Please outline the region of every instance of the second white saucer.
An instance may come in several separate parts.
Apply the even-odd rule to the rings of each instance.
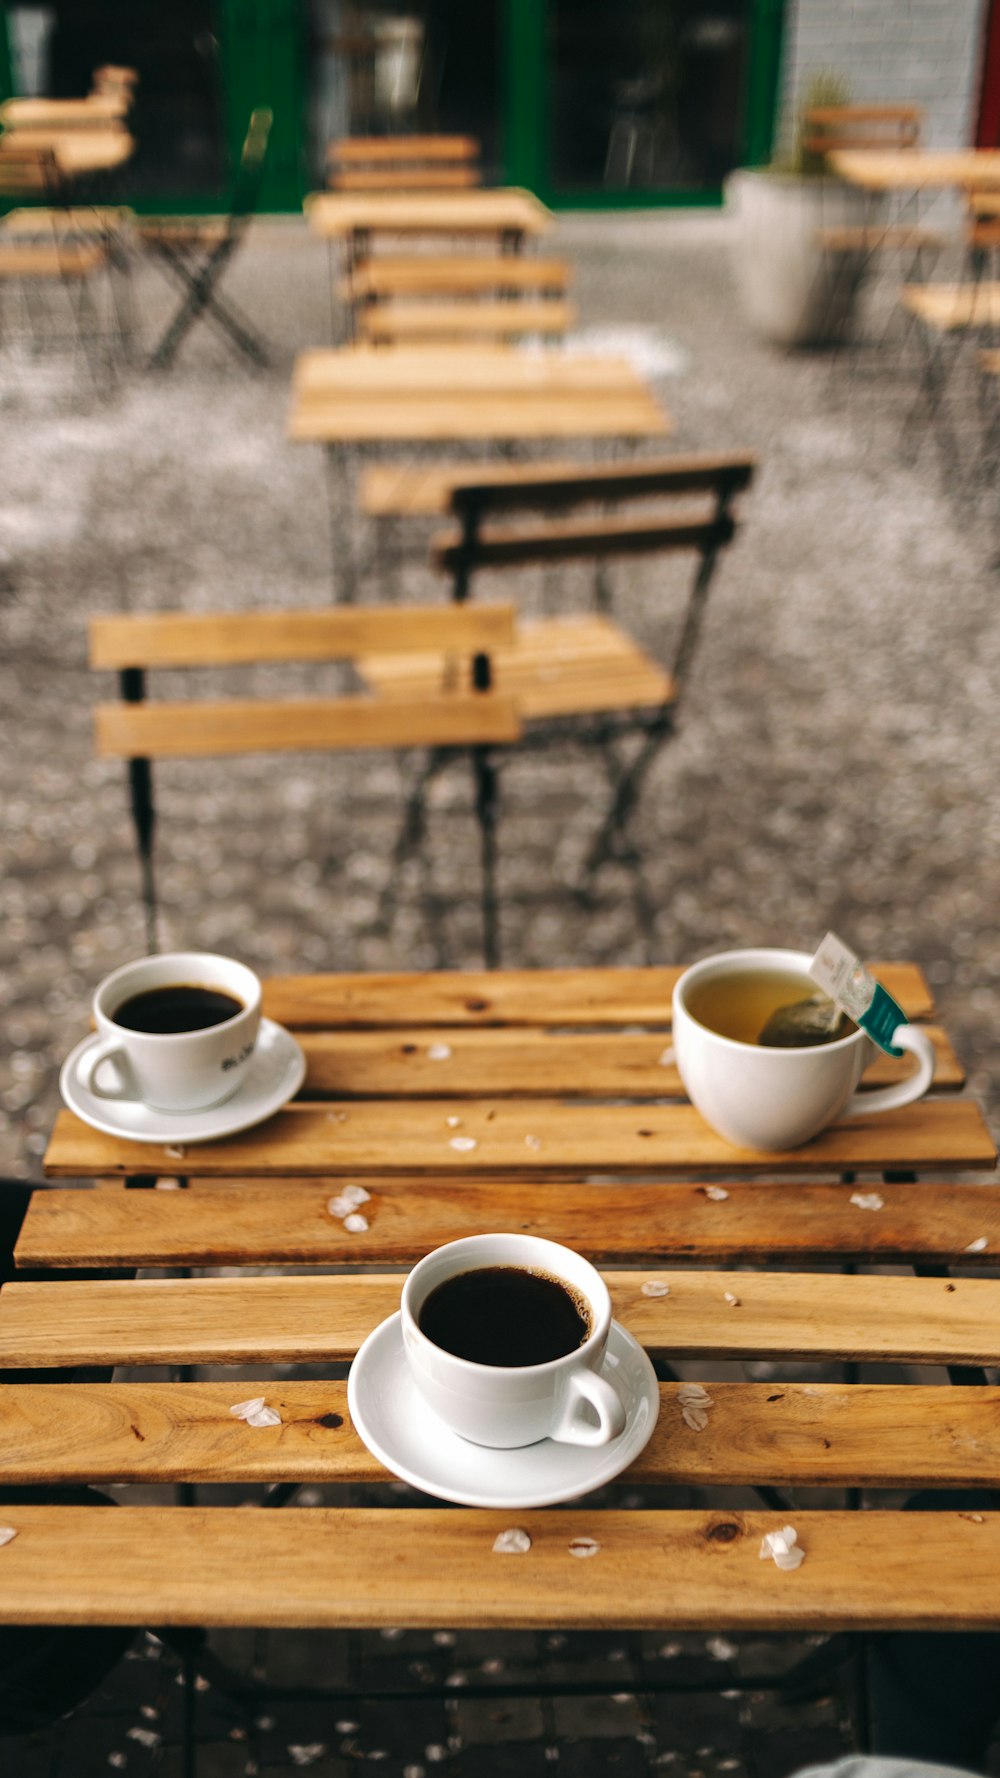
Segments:
[[[428,1494],[463,1505],[503,1509],[540,1507],[573,1499],[616,1478],[644,1448],[655,1426],[660,1398],[653,1367],[645,1351],[621,1325],[613,1321],[603,1371],[614,1380],[626,1409],[626,1428],[616,1440],[595,1448],[544,1441],[509,1451],[478,1446],[457,1436],[426,1406],[412,1383],[403,1346],[400,1315],[396,1313],[377,1327],[359,1349],[348,1377],[348,1404],[353,1425],[366,1446],[396,1476]]]

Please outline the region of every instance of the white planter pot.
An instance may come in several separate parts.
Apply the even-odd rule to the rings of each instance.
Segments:
[[[830,178],[805,179],[768,170],[742,169],[730,174],[725,186],[726,206],[736,216],[735,271],[745,313],[756,332],[771,342],[788,347],[827,343],[841,334],[854,306],[866,256],[860,251],[833,251],[822,246],[821,230],[872,223],[871,205],[861,191]]]

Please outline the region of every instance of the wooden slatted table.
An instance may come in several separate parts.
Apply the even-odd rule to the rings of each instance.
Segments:
[[[295,442],[322,443],[328,447],[429,442],[547,441],[564,438],[633,438],[665,435],[671,422],[649,386],[627,360],[558,351],[525,354],[511,347],[467,346],[314,348],[299,355],[294,368],[289,435]]]
[[[360,573],[352,528],[358,503],[353,482],[361,477],[366,454],[386,445],[415,447],[454,444],[537,451],[557,441],[621,441],[627,444],[670,433],[673,422],[647,382],[628,360],[553,350],[526,353],[517,347],[477,342],[469,344],[366,345],[311,349],[299,355],[294,366],[288,434],[293,441],[325,446],[338,547],[336,568],[343,598],[351,598]]]
[[[894,1115],[844,1121],[790,1158],[740,1151],[716,1143],[685,1101],[669,1052],[672,969],[279,978],[266,983],[265,1010],[297,1034],[309,1062],[300,1101],[254,1131],[185,1150],[117,1142],[60,1113],[45,1162],[53,1179],[94,1176],[94,1190],[56,1186],[34,1194],[17,1251],[19,1266],[55,1270],[49,1281],[16,1281],[0,1291],[0,1366],[22,1370],[79,1365],[120,1367],[113,1383],[0,1381],[0,1471],[10,1483],[372,1483],[387,1476],[351,1426],[344,1378],[149,1382],[127,1373],[143,1365],[344,1365],[398,1303],[401,1267],[444,1239],[503,1226],[546,1233],[576,1246],[605,1268],[617,1318],[659,1361],[834,1360],[844,1363],[976,1367],[1000,1364],[1000,1281],[990,1276],[1000,1245],[996,1150],[917,968],[874,965],[887,987],[933,1034],[940,1070],[929,1099]],[[785,1513],[597,1504],[586,1499],[552,1510],[334,1506],[259,1514],[247,1563],[247,1514],[238,1508],[136,1507],[112,1513],[44,1504],[3,1509],[17,1536],[0,1550],[0,1621],[306,1626],[745,1629],[996,1628],[1000,1514],[790,1507]],[[704,1427],[686,1420],[681,1384],[664,1370],[656,1432],[627,1473],[628,1484],[865,1489],[991,1487],[1000,1457],[1000,1387],[894,1383],[711,1382]],[[793,1574],[758,1559],[762,1536],[792,1521],[806,1558]],[[252,1275],[77,1278],[82,1269],[220,1267],[253,1267]],[[364,1182],[366,1228],[350,1233],[332,1201],[347,1182]],[[280,1424],[254,1430],[229,1410],[255,1392],[280,1412]],[[526,1530],[531,1548],[514,1558],[493,1551],[498,1530]],[[866,1081],[890,1079],[906,1062],[880,1058]],[[593,1560],[579,1563],[580,1538],[599,1544]],[[894,1274],[838,1270],[892,1264]]]
[[[957,188],[970,192],[1000,189],[1000,149],[909,150],[857,149],[842,148],[829,152],[827,159],[831,171],[849,183],[877,192]]]

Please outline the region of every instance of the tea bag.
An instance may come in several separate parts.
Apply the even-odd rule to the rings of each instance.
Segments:
[[[758,1043],[764,1047],[794,1048],[814,1046],[834,1041],[846,1034],[851,1021],[838,1004],[821,991],[812,996],[776,1009],[768,1019],[758,1037]]]
[[[904,1052],[891,1041],[897,1029],[908,1022],[906,1014],[884,987],[873,976],[835,933],[827,932],[809,967],[811,978],[835,996],[837,1002],[884,1052],[896,1056]]]

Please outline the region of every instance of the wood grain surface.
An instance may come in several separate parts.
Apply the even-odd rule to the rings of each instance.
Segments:
[[[13,1282],[0,1290],[0,1366],[336,1362],[352,1358],[365,1336],[399,1307],[400,1275],[358,1274],[100,1281]],[[606,1273],[616,1317],[654,1354],[732,1359],[825,1359],[862,1362],[995,1365],[1000,1361],[1000,1280],[961,1277],[956,1279],[733,1271],[674,1271],[653,1269]],[[651,1279],[667,1284],[668,1295],[651,1298],[641,1287]]]
[[[760,1558],[761,1538],[784,1524],[781,1516],[760,1512],[546,1510],[508,1514],[471,1510],[287,1509],[253,1514],[238,1508],[132,1508],[121,1510],[24,1506],[4,1511],[17,1536],[4,1547],[0,1622],[29,1624],[107,1623],[277,1627],[617,1628],[694,1630],[997,1629],[1000,1514],[926,1513],[917,1536],[911,1514],[795,1511],[794,1522],[806,1560],[791,1574]],[[524,1555],[498,1555],[492,1547],[500,1530],[523,1528],[532,1542]],[[578,1559],[579,1539],[593,1539],[600,1547],[587,1561]]]
[[[683,1096],[683,1089],[669,1043],[662,1034],[619,1031],[609,1043],[607,1033],[569,1033],[508,1028],[467,1029],[448,1033],[443,1044],[438,1033],[417,1027],[406,1031],[298,1032],[308,1062],[304,1097],[414,1098],[461,1097],[601,1097],[639,1099]],[[966,1076],[941,1027],[926,1027],[936,1052],[935,1092],[960,1088]],[[901,1081],[915,1069],[912,1055],[894,1057],[879,1051],[863,1077],[862,1090]]]
[[[58,1115],[44,1163],[50,1176],[98,1176],[169,1171],[204,1177],[290,1175],[420,1177],[575,1177],[598,1173],[624,1177],[700,1171],[785,1174],[850,1171],[992,1168],[997,1154],[979,1106],[971,1100],[939,1096],[893,1111],[858,1115],[835,1124],[803,1147],[779,1153],[738,1149],[720,1139],[688,1103],[631,1106],[534,1100],[351,1101],[314,1106],[295,1103],[252,1131],[208,1143],[159,1145],[116,1138],[99,1132],[65,1110]]]
[[[363,1211],[368,1229],[352,1233],[329,1207],[341,1184],[336,1180],[247,1180],[193,1183],[187,1190],[131,1190],[119,1185],[96,1191],[51,1189],[33,1194],[15,1253],[18,1266],[74,1269],[240,1265],[411,1263],[436,1246],[468,1235],[506,1229],[556,1239],[606,1265],[690,1258],[723,1263],[836,1259],[846,1263],[928,1263],[995,1266],[1000,1255],[1000,1186],[930,1182],[878,1186],[879,1210],[860,1207],[850,1184],[730,1182],[723,1187],[674,1182],[604,1185],[539,1181],[422,1181],[417,1191],[405,1183],[371,1179]],[[968,1252],[983,1239],[984,1250]]]
[[[647,1026],[670,1028],[672,994],[681,966],[639,968],[527,970],[288,975],[269,978],[264,985],[264,1013],[293,1029],[393,1028],[422,1026],[506,1026],[556,1028]],[[913,1021],[933,1013],[933,998],[922,972],[913,964],[873,960],[868,967]]]
[[[7,1483],[341,1483],[385,1481],[388,1473],[364,1444],[349,1419],[346,1381],[234,1380],[227,1382],[0,1385],[0,1467]],[[709,1382],[706,1426],[700,1431],[685,1423],[676,1383],[660,1384],[660,1416],[648,1445],[624,1474],[631,1483],[679,1486],[753,1486],[898,1488],[992,1486],[1000,1467],[1000,1389],[896,1385]],[[257,1394],[281,1414],[281,1425],[257,1429],[232,1416],[231,1407]]]

